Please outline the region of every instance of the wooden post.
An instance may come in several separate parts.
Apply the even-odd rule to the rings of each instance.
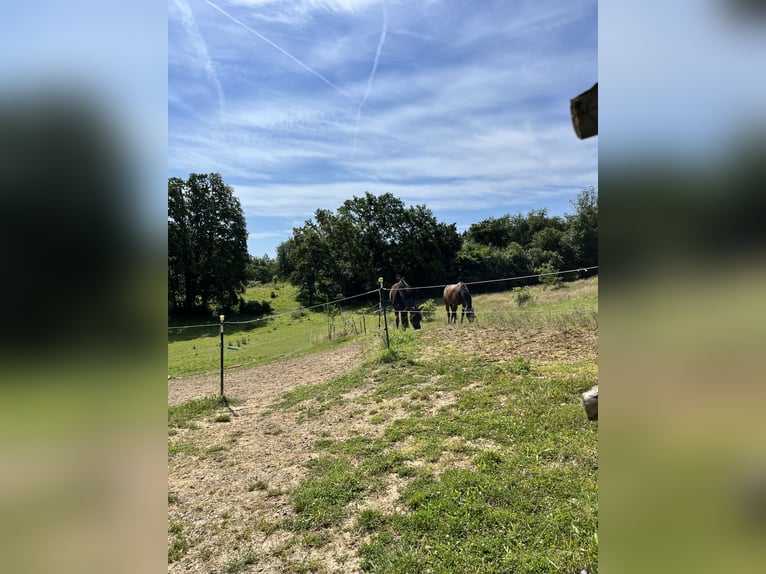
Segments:
[[[379,289],[379,313],[383,314],[384,326],[385,324],[386,344],[387,348],[390,348],[390,344],[387,323],[387,318],[383,306],[383,277],[378,277]]]

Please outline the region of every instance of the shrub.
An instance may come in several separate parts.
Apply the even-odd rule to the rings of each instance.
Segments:
[[[272,313],[271,303],[267,301],[245,301],[241,299],[239,305],[239,314],[248,315],[260,317]]]
[[[436,305],[434,299],[427,299],[422,305],[421,312],[423,320],[428,321],[433,321],[435,315],[436,309]]]
[[[532,295],[528,287],[524,286],[522,287],[517,287],[513,288],[513,296],[516,303],[520,307],[531,301]]]
[[[558,274],[558,269],[554,267],[552,263],[548,262],[535,269],[535,273],[542,274],[539,278],[540,282],[547,287],[550,287],[554,289],[561,287],[562,283],[562,278],[560,274]]]

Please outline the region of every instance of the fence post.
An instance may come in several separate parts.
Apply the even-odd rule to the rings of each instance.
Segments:
[[[225,317],[222,313],[220,316],[219,314],[220,326],[220,395],[224,397],[224,321]]]
[[[385,328],[386,340],[386,344],[387,348],[390,348],[390,344],[387,323],[387,318],[384,312],[383,305],[383,277],[378,277],[379,289],[379,313],[384,315],[383,316]]]

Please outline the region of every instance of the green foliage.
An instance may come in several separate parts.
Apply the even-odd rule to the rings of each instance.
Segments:
[[[461,277],[463,281],[470,282],[509,277],[523,277],[540,273],[539,269],[576,269],[598,265],[598,222],[597,191],[592,187],[581,191],[574,203],[575,213],[564,217],[549,217],[545,209],[533,210],[526,215],[506,215],[499,218],[491,217],[470,226],[464,235],[462,244],[451,269],[452,275]],[[487,289],[507,289],[505,285],[487,286]],[[533,284],[535,279],[525,279],[522,284]],[[560,278],[570,280],[578,277],[574,275]]]
[[[278,273],[278,262],[274,259],[270,258],[268,254],[265,254],[261,257],[251,257],[246,269],[248,284],[254,284],[255,282],[266,283],[271,282]]]
[[[397,276],[416,277],[422,283],[441,282],[460,247],[460,239],[454,224],[448,225],[438,222],[424,205],[406,207],[401,200],[388,193],[377,196],[366,192],[363,197],[355,197],[344,202],[335,213],[325,209],[317,210],[313,219],[294,229],[292,237],[277,247],[277,259],[280,273],[300,288],[301,300],[310,305],[316,301],[331,300],[377,288],[376,278],[382,276],[392,282]]]
[[[421,312],[423,320],[428,321],[433,321],[435,317],[436,311],[436,304],[434,299],[428,299],[422,303]]]
[[[168,302],[170,311],[189,314],[195,311],[208,312],[211,304],[218,310],[227,311],[238,303],[238,294],[244,291],[249,260],[247,249],[247,232],[245,220],[240,203],[231,187],[224,184],[220,175],[216,173],[204,174],[191,174],[186,181],[179,178],[168,178]]]
[[[239,314],[257,317],[261,317],[272,313],[271,303],[265,300],[260,302],[253,300],[246,301],[241,298],[239,304]]]
[[[258,562],[258,554],[251,550],[249,550],[230,560],[223,571],[227,574],[236,574],[244,571],[248,566]]]
[[[179,428],[188,428],[193,421],[201,419],[211,415],[218,409],[227,403],[227,398],[219,396],[208,396],[200,398],[193,399],[178,405],[173,405],[168,407],[168,426]]]
[[[525,305],[532,300],[533,296],[531,292],[528,287],[525,286],[513,288],[513,296],[514,300],[519,307],[521,307]]]
[[[344,507],[347,503],[356,498],[371,485],[360,470],[351,466],[344,460],[328,458],[312,460],[312,465],[315,470],[315,475],[305,481],[295,490],[291,494],[293,508],[298,515],[295,525],[297,529],[304,529],[328,526],[338,520],[344,513]]]
[[[555,288],[559,288],[563,282],[560,274],[558,274],[558,270],[552,263],[548,262],[534,269],[536,273],[540,274],[540,282],[547,287]]]

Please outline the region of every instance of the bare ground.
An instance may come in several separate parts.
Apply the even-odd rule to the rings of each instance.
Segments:
[[[352,436],[380,436],[384,426],[358,414],[359,407],[350,402],[312,417],[304,417],[296,410],[272,409],[285,392],[296,387],[324,382],[356,368],[365,356],[365,343],[355,343],[276,364],[239,371],[226,371],[226,395],[242,401],[230,408],[230,422],[200,421],[196,429],[181,429],[169,439],[169,445],[189,446],[190,452],[180,452],[168,458],[168,489],[175,501],[169,504],[169,542],[187,540],[189,547],[179,560],[168,564],[168,572],[222,573],[239,561],[241,571],[264,573],[299,572],[360,572],[357,552],[366,539],[354,529],[350,519],[332,532],[329,542],[314,546],[300,535],[277,528],[279,522],[294,515],[286,493],[298,486],[307,473],[305,465],[316,455],[315,440],[328,435],[337,440]],[[452,325],[423,331],[422,359],[434,359],[443,353],[458,353],[506,362],[521,356],[537,364],[594,359],[597,355],[597,333],[587,330],[560,332],[552,330],[518,331],[466,328],[452,349],[439,346],[447,330],[462,328]],[[216,394],[219,389],[219,374],[168,380],[168,404],[176,404],[198,396]],[[401,510],[398,505],[399,496],[407,481],[392,474],[386,489],[354,505],[358,509]],[[397,417],[397,405],[390,405],[393,416]],[[449,403],[449,395],[437,399]]]

